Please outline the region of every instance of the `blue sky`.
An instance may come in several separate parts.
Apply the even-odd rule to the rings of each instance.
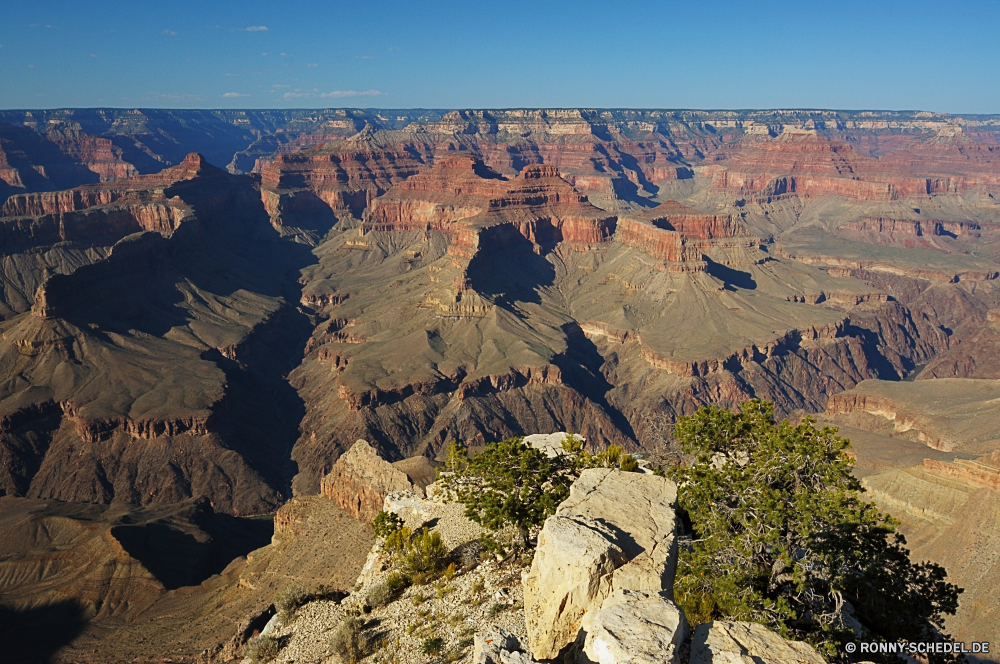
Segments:
[[[112,107],[231,108],[423,107],[430,108],[548,107],[917,109],[961,113],[1000,113],[1000,2],[717,2],[425,2],[106,2],[9,2],[0,14],[0,108]]]

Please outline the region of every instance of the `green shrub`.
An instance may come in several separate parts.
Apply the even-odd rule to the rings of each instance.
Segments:
[[[367,654],[370,646],[369,639],[364,633],[364,625],[358,617],[349,617],[340,622],[335,629],[329,643],[333,652],[349,662],[356,663]]]
[[[423,654],[433,656],[439,654],[443,648],[444,643],[442,638],[438,637],[429,637],[423,640],[421,649]]]
[[[519,546],[526,547],[529,528],[541,524],[569,494],[569,487],[579,474],[579,461],[584,452],[575,439],[567,441],[567,454],[550,459],[543,452],[524,443],[522,438],[513,438],[487,445],[485,450],[458,466],[458,470],[441,480],[444,489],[454,492],[466,508],[466,517],[493,531],[513,525],[519,536]]]
[[[389,574],[386,579],[385,582],[394,593],[399,593],[412,585],[412,580],[406,573],[396,571]]]
[[[403,568],[411,575],[414,582],[419,584],[425,583],[438,577],[446,568],[449,562],[447,550],[442,541],[440,533],[424,528],[421,533],[415,536],[408,542],[402,557]]]
[[[387,538],[393,533],[403,528],[403,521],[397,514],[382,510],[376,515],[371,524],[374,531],[375,536],[381,539]]]
[[[280,615],[282,622],[286,622],[294,618],[297,610],[304,605],[313,599],[312,594],[307,591],[303,586],[295,584],[285,588],[275,597],[274,604]]]
[[[255,636],[248,641],[244,646],[242,652],[243,657],[247,658],[254,664],[265,664],[275,659],[280,652],[283,644],[280,639],[270,636]]]
[[[620,457],[619,468],[624,472],[638,472],[639,468],[638,460],[630,454],[625,454]]]
[[[950,642],[944,630],[944,616],[956,613],[960,588],[947,582],[945,569],[933,563],[911,563],[903,537],[896,532],[897,522],[861,498],[862,485],[853,475],[848,441],[837,436],[835,427],[816,428],[808,416],[795,425],[774,421],[773,404],[754,400],[742,404],[739,413],[713,407],[679,419],[674,430],[685,453],[695,455],[694,463],[668,471],[678,482],[678,502],[682,518],[691,526],[693,541],[680,551],[674,590],[677,602],[693,625],[723,618],[760,622],[785,637],[810,642],[831,661],[848,662],[844,645],[859,639],[850,627],[857,619],[867,628],[866,641]],[[955,656],[931,654],[930,663],[948,661]]]
[[[613,467],[618,466],[620,460],[624,452],[622,447],[613,443],[597,455],[600,464],[606,467]]]
[[[367,594],[366,599],[368,605],[372,608],[378,608],[386,605],[391,602],[404,590],[411,585],[411,580],[409,576],[401,572],[393,572],[382,582],[371,588]]]
[[[386,605],[393,601],[396,594],[387,583],[383,582],[372,587],[368,592],[366,596],[366,602],[370,608],[378,608]]]
[[[488,612],[489,616],[494,617],[504,610],[507,606],[501,603],[500,603],[496,603],[491,606]]]
[[[399,555],[403,553],[408,546],[413,536],[412,529],[405,526],[393,532],[386,537],[385,544],[385,548],[390,554]]]

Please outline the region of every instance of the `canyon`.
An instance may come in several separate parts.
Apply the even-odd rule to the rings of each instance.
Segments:
[[[731,407],[749,398],[770,399],[781,417],[817,416],[851,438],[869,496],[901,521],[915,555],[942,562],[968,590],[950,629],[970,641],[998,633],[1000,616],[987,596],[1000,434],[992,403],[1000,392],[1000,117],[911,112],[593,110],[589,109],[226,111],[66,109],[0,112],[0,458],[0,493],[10,539],[0,603],[13,617],[47,609],[71,611],[76,629],[44,656],[54,661],[125,661],[115,634],[141,634],[148,647],[128,650],[127,661],[231,659],[234,624],[265,611],[283,576],[279,554],[251,552],[271,534],[289,550],[289,576],[315,583],[335,554],[300,536],[308,524],[339,524],[336,583],[350,584],[359,570],[350,539],[371,546],[367,521],[390,492],[427,486],[452,439],[473,447],[515,435],[575,430],[596,450],[612,443],[652,457],[665,451],[670,421],[711,403]],[[170,644],[167,616],[206,610],[213,601],[227,607],[184,643]],[[188,577],[148,554],[160,537],[195,562]],[[38,552],[47,547],[87,561],[73,575]],[[51,522],[65,530],[47,545],[24,524]],[[945,544],[964,528],[970,543],[959,552]]]

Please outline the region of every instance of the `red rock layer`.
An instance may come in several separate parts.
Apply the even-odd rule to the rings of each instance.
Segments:
[[[951,178],[955,183],[958,190],[965,191],[983,187],[1000,185],[1000,145],[995,144],[995,137],[991,136],[993,145],[978,143],[965,136],[960,127],[954,127],[932,140],[910,144],[884,155],[880,162],[917,174],[930,175]]]
[[[754,143],[719,165],[707,167],[701,172],[712,177],[712,189],[759,200],[795,194],[800,197],[835,195],[861,200],[886,201],[908,196],[934,194],[956,191],[956,184],[948,178],[916,177],[895,165],[860,155],[849,145],[826,140],[812,133],[787,132],[775,139]]]
[[[862,219],[845,224],[837,230],[838,234],[852,240],[875,244],[899,246],[908,248],[921,247],[948,252],[956,251],[954,246],[935,238],[953,238],[965,240],[981,237],[981,227],[978,222],[968,221],[919,220],[911,219],[899,219],[880,217],[863,217]]]
[[[920,236],[928,235],[941,236],[948,234],[957,235],[970,235],[978,237],[981,227],[978,222],[968,221],[917,220],[909,219],[898,219],[878,217],[864,217],[860,220],[846,223],[841,228],[855,231]]]
[[[424,166],[419,150],[411,146],[401,145],[383,149],[361,139],[354,139],[318,149],[275,156],[274,160],[260,161],[255,169],[261,174],[262,199],[268,212],[273,218],[283,211],[290,195],[303,190],[311,192],[334,211],[350,211],[358,216],[377,197],[385,193],[394,185],[418,173]]]
[[[704,258],[699,248],[685,245],[684,240],[680,233],[671,230],[667,230],[629,218],[619,218],[614,238],[615,241],[640,250],[657,259],[673,263],[677,262],[700,261]]]
[[[562,177],[553,165],[527,165],[518,177],[508,181],[488,170],[480,159],[467,155],[457,155],[440,158],[434,168],[403,183],[373,203],[366,215],[364,230],[438,230],[452,233],[450,252],[454,255],[469,257],[480,244],[480,234],[487,229],[499,226],[509,226],[531,242],[540,243],[562,241],[592,243],[607,241],[614,231],[615,217],[592,206],[585,195],[578,192]],[[509,241],[502,231],[494,231],[491,243]]]
[[[101,182],[113,181],[138,175],[139,173],[135,166],[123,160],[121,150],[113,145],[109,139],[89,135],[81,131],[77,123],[72,123],[72,126],[49,130],[45,136],[56,145],[63,153],[80,162],[100,177]]]
[[[668,267],[671,271],[703,271],[705,266],[702,250],[714,246],[717,240],[738,238],[750,246],[759,245],[760,239],[750,235],[740,219],[732,215],[719,215],[707,214],[681,204],[672,199],[654,208],[622,216],[618,221],[615,240],[631,247],[639,249],[652,257],[674,264]]]
[[[434,168],[412,177],[393,188],[390,193],[373,201],[366,215],[365,230],[449,230],[459,221],[481,214],[489,208],[491,199],[501,196],[508,182],[485,168],[481,161],[467,154],[445,156],[437,160]]]
[[[366,522],[371,521],[382,508],[385,497],[392,492],[406,490],[413,490],[414,486],[407,475],[382,458],[378,453],[367,441],[358,440],[346,453],[339,457],[330,472],[321,481],[321,494],[332,500],[342,509],[353,517]]]
[[[976,460],[956,459],[952,462],[944,462],[925,458],[922,463],[923,467],[936,473],[974,486],[1000,490],[1000,450]]]
[[[144,175],[96,185],[87,185],[68,191],[19,194],[10,197],[0,209],[0,246],[8,250],[28,245],[51,244],[63,241],[86,241],[91,239],[120,237],[141,231],[173,232],[190,212],[190,208],[178,197],[168,197],[166,190],[172,185],[203,175],[218,175],[224,172],[208,165],[200,155],[191,154],[180,164],[154,175]]]
[[[586,195],[579,193],[562,177],[554,166],[544,165],[531,165],[524,168],[519,177],[511,181],[504,194],[489,201],[489,205],[482,221],[486,225],[505,223],[513,225],[525,238],[536,243],[565,241],[587,243],[596,243],[609,240],[614,231],[616,218],[591,205]]]

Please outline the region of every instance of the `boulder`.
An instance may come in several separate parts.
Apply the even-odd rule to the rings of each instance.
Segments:
[[[523,442],[528,445],[545,453],[548,458],[554,458],[566,453],[562,446],[567,435],[572,435],[577,441],[586,442],[585,438],[577,434],[568,434],[565,432],[557,432],[548,434],[534,434],[523,437]]]
[[[695,630],[691,645],[690,664],[823,664],[824,660],[811,646],[803,642],[788,641],[760,624],[734,621],[715,621],[698,626]]]
[[[567,646],[577,641],[581,628],[586,631],[607,597],[616,589],[653,591],[670,600],[676,559],[674,508],[677,487],[665,478],[611,469],[592,469],[583,472],[554,516],[547,519],[540,534],[531,569],[524,577],[525,618],[530,650],[536,659],[553,659]]]
[[[678,648],[686,636],[686,622],[683,612],[662,592],[616,589],[605,601],[592,620],[591,628],[587,633],[584,647],[585,661],[601,664],[676,664]]]
[[[554,659],[567,644],[574,642],[581,627],[584,614],[592,608],[598,607],[611,590],[610,585],[613,572],[625,562],[622,550],[616,542],[616,533],[599,521],[591,519],[554,516],[547,519],[539,537],[532,567],[524,579],[525,620],[531,652],[537,659]]]
[[[583,472],[578,480],[572,485],[570,495],[558,508],[556,514],[563,516],[577,516],[600,520],[618,533],[618,542],[628,562],[614,572],[613,588],[665,591],[671,599],[677,554],[675,510],[677,495],[676,485],[668,479],[647,474],[626,472],[613,469],[591,469]]]
[[[474,636],[473,664],[518,664],[522,662],[530,662],[530,657],[526,660],[520,658],[521,645],[516,636],[494,625],[481,632],[477,632]],[[514,653],[518,658],[512,659]]]
[[[374,447],[364,440],[357,440],[355,444],[337,460],[330,472],[323,479],[321,485],[321,494],[335,501],[339,507],[355,518],[369,522],[380,510],[387,495],[393,492],[408,490],[422,493],[422,489],[415,487],[406,473],[382,458]]]

